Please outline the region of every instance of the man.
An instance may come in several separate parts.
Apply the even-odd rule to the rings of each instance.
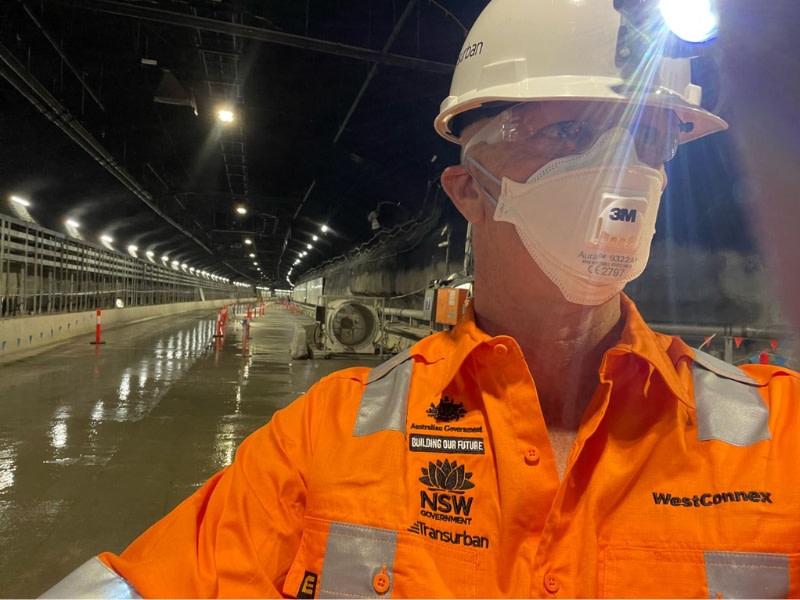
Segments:
[[[47,595],[77,594],[166,596],[427,597],[715,597],[800,595],[800,495],[795,476],[800,379],[796,373],[765,366],[733,367],[648,329],[621,288],[645,267],[661,190],[666,184],[663,166],[680,144],[726,127],[722,120],[698,107],[699,90],[689,83],[684,62],[661,62],[657,52],[631,53],[639,63],[617,65],[620,18],[611,3],[594,0],[493,0],[475,24],[460,55],[451,91],[436,122],[437,131],[462,145],[462,164],[444,172],[441,184],[472,227],[475,262],[475,298],[466,318],[451,332],[431,336],[376,369],[349,369],[325,378],[243,443],[234,462],[118,556],[104,554],[83,566]]]

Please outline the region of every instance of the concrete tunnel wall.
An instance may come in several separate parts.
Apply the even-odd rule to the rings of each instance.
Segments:
[[[711,251],[696,244],[677,243],[669,238],[653,242],[647,268],[641,276],[626,286],[625,291],[636,303],[645,320],[652,324],[698,325],[719,329],[719,338],[705,348],[713,354],[722,353],[723,328],[762,330],[766,333],[746,339],[738,355],[755,353],[769,345],[770,330],[785,330],[788,334],[781,337],[778,354],[790,359],[789,367],[800,368],[800,344],[789,328],[775,293],[771,274],[757,251],[744,252],[727,249]],[[386,306],[421,310],[423,305],[424,290],[434,280],[442,280],[463,269],[466,226],[460,216],[444,210],[439,219],[425,227],[418,227],[411,235],[353,253],[304,276],[299,282],[317,277],[324,277],[324,294],[334,296],[386,298]],[[440,245],[444,238],[440,233],[446,223],[451,234],[449,253]],[[700,345],[703,338],[683,337],[692,346]]]
[[[96,324],[96,310],[89,311],[17,317],[0,319],[0,361],[10,357],[19,358],[41,352],[54,345],[84,335],[89,343],[94,339]],[[216,310],[226,304],[235,304],[237,300],[230,299],[154,305],[137,307],[107,309],[102,311],[102,329],[111,328],[147,319],[156,318],[197,310]],[[253,303],[259,300],[255,298],[238,299],[239,304]]]

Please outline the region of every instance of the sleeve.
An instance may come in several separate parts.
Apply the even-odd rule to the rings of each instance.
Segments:
[[[280,597],[284,579],[297,551],[301,539],[307,486],[304,475],[309,472],[315,434],[307,394],[274,415],[270,423],[249,436],[241,445],[232,464],[212,477],[196,492],[139,537],[119,556],[109,553],[100,554],[99,559],[125,580],[143,597]]]

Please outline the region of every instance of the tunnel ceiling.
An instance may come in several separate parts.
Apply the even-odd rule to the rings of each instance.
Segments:
[[[67,218],[79,223],[78,234],[95,244],[104,233],[114,240],[105,244],[125,253],[134,244],[140,257],[147,252],[242,281],[282,287],[291,268],[293,279],[373,237],[376,232],[413,219],[424,204],[428,187],[443,167],[457,159],[456,149],[433,133],[432,122],[442,99],[447,95],[452,66],[467,32],[486,0],[254,0],[184,1],[38,0],[0,4],[0,161],[0,213],[15,215],[11,194],[28,200],[30,218],[43,226],[68,236]],[[233,111],[233,123],[220,123],[216,113],[223,105]],[[374,212],[380,228],[374,229],[369,216]]]

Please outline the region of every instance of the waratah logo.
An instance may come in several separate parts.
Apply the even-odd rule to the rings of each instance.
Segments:
[[[430,404],[430,408],[427,410],[427,414],[438,422],[451,422],[459,420],[466,415],[466,411],[463,407],[463,403],[455,403],[450,397],[445,396],[440,399],[439,405]]]
[[[458,465],[456,461],[442,460],[437,460],[436,463],[429,462],[428,468],[422,468],[423,477],[419,478],[419,481],[426,485],[431,489],[436,490],[444,490],[462,494],[465,490],[472,489],[476,485],[470,481],[473,473],[465,471],[464,465]]]

